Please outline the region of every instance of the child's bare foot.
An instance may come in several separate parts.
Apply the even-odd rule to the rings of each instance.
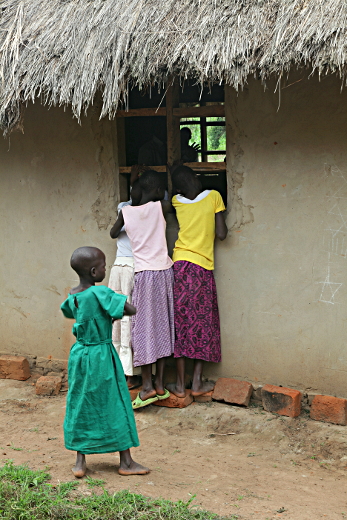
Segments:
[[[148,390],[142,389],[140,393],[140,398],[142,401],[146,401],[146,400],[156,396],[156,390],[152,388],[153,389]]]
[[[130,464],[126,464],[121,462],[121,464],[119,468],[118,473],[123,476],[138,475],[144,475],[149,473],[150,472],[149,468],[145,467],[140,464],[135,462],[136,461],[131,460]]]
[[[158,384],[157,380],[155,380],[154,383],[154,385],[156,392],[157,395],[164,395],[166,391],[163,384]]]
[[[120,475],[126,476],[135,475],[144,475],[149,473],[151,471],[147,468],[135,462],[132,458],[130,453],[130,449],[119,452],[120,458],[120,466],[118,471]]]
[[[178,397],[184,398],[185,396],[185,390],[184,386],[183,388],[178,387],[176,383],[170,383],[166,385],[166,388],[172,393]]]
[[[79,452],[77,452],[77,456],[75,465],[72,469],[73,475],[77,478],[81,478],[85,476],[86,472],[86,462],[85,455]]]
[[[211,391],[214,389],[215,384],[211,382],[208,381],[203,383],[204,382],[199,382],[199,384],[195,385],[194,384],[194,380],[193,383],[191,393],[192,396],[198,396]]]

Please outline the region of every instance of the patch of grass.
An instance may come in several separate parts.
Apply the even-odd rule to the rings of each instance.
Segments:
[[[99,479],[95,479],[89,476],[87,476],[86,479],[87,484],[89,488],[99,487],[103,487],[103,486],[106,482],[105,480]]]
[[[71,493],[78,486],[78,482],[68,482],[53,486],[47,482],[50,478],[49,474],[43,471],[32,471],[26,466],[15,466],[12,461],[8,461],[0,470],[0,519],[5,520],[223,520],[215,514],[200,510],[192,505],[195,495],[188,502],[183,501],[173,502],[162,499],[152,499],[126,490],[111,494],[105,488],[99,496],[93,492],[91,496],[78,495],[78,491]],[[237,520],[238,515],[232,515],[224,520]],[[89,482],[97,482],[99,486],[102,481],[95,479],[89,479]]]
[[[64,497],[68,496],[71,492],[72,491],[78,487],[79,483],[78,481],[71,481],[69,482],[61,483],[60,482],[58,486],[50,486],[54,489],[58,489],[60,496]]]

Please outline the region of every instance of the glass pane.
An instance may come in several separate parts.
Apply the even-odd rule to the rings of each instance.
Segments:
[[[188,117],[184,118],[180,118],[180,123],[181,127],[184,123],[184,122],[191,121],[197,121],[195,122],[200,123],[200,118],[198,117]]]
[[[210,151],[226,150],[226,131],[225,126],[206,126],[207,138],[207,149]],[[219,120],[223,121],[225,118],[219,118],[207,118],[207,120],[215,120],[215,121]]]
[[[219,155],[207,155],[207,162],[224,162],[225,156],[226,158],[226,153],[224,152]]]
[[[212,122],[220,122],[225,124],[225,117],[215,116],[211,117],[206,117],[206,121],[207,123]]]
[[[184,123],[184,119],[181,119],[180,128],[189,128],[191,132],[191,138],[189,141],[189,146],[198,145],[199,149],[201,149],[201,135],[200,124],[187,124]],[[199,152],[197,161],[201,163],[201,152],[200,154]],[[188,120],[196,119],[200,123],[200,119],[198,118],[191,118]]]

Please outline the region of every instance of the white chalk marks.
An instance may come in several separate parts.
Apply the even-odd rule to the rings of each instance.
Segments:
[[[328,181],[326,200],[328,217],[325,222],[324,226],[323,241],[323,252],[327,254],[327,265],[324,281],[317,282],[321,287],[320,295],[318,301],[329,304],[340,303],[336,300],[336,296],[343,284],[338,278],[341,280],[341,268],[346,266],[341,266],[341,261],[345,264],[347,256],[347,181],[338,167],[325,164],[325,168],[324,179]]]
[[[319,299],[320,302],[331,304],[335,303],[334,299],[337,292],[343,284],[341,283],[331,281],[331,275],[330,256],[329,252],[329,257],[327,269],[327,275],[324,281],[316,283],[322,284],[322,287]]]

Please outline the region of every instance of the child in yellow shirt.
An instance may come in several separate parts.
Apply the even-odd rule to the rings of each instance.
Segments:
[[[167,385],[168,389],[177,396],[184,397],[185,393],[184,376],[185,372],[185,358],[195,359],[192,387],[192,395],[197,396],[212,390],[214,384],[202,381],[203,362],[221,362],[220,327],[216,288],[213,274],[214,264],[214,247],[215,235],[222,241],[227,237],[227,229],[223,215],[225,208],[221,195],[216,190],[203,190],[201,183],[193,170],[185,166],[180,166],[172,173],[172,182],[178,193],[172,200],[172,204],[175,209],[179,225],[179,234],[175,245],[173,257],[174,265],[174,289],[175,341],[174,356],[177,360],[177,380],[175,384]]]

